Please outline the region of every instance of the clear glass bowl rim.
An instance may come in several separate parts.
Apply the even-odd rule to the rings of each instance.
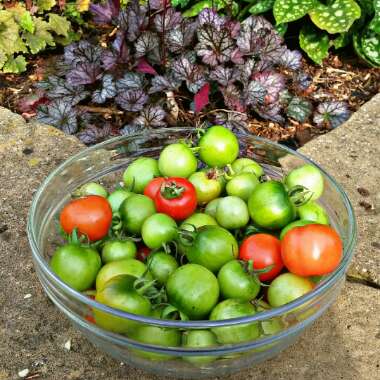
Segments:
[[[323,293],[334,285],[346,271],[353,255],[357,237],[357,228],[353,208],[349,199],[342,187],[337,183],[333,177],[317,164],[304,155],[288,147],[258,136],[247,133],[242,136],[251,138],[259,142],[271,145],[275,148],[279,148],[317,167],[324,175],[332,187],[341,197],[348,214],[348,230],[349,238],[344,250],[343,259],[337,269],[329,275],[312,291],[285,305],[255,314],[256,315],[225,320],[212,320],[189,321],[165,320],[142,316],[126,312],[104,305],[71,288],[52,272],[49,265],[41,254],[37,243],[36,232],[33,226],[34,217],[40,199],[43,195],[45,188],[53,178],[67,166],[91,152],[116,144],[132,140],[146,135],[139,133],[126,136],[121,136],[110,139],[82,150],[56,167],[43,181],[35,194],[28,214],[27,233],[33,257],[38,266],[50,280],[57,284],[67,294],[90,308],[95,308],[112,315],[143,323],[170,328],[208,328],[237,325],[260,321],[278,317],[304,305]],[[179,132],[194,132],[194,128],[178,128],[169,128],[155,129],[153,133],[172,134]]]

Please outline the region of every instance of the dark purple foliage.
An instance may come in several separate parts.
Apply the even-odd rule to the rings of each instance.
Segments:
[[[351,113],[348,109],[347,103],[336,101],[332,101],[330,102],[326,102],[319,104],[314,114],[313,122],[319,126],[327,126],[335,128],[346,121],[350,117]]]
[[[91,124],[82,129],[79,133],[75,134],[81,142],[87,145],[91,145],[99,142],[108,137],[111,132],[111,128],[110,124],[106,123],[107,124],[102,125],[102,128],[96,127],[97,126]]]
[[[143,90],[139,89],[135,89],[133,90],[129,90],[124,92],[120,92],[115,99],[116,103],[125,110],[128,111],[135,112],[139,111],[143,109],[148,100],[148,96]]]
[[[93,17],[93,21],[98,24],[108,24],[112,22],[118,16],[120,9],[120,0],[106,0],[106,3],[96,4],[90,3],[90,11]]]

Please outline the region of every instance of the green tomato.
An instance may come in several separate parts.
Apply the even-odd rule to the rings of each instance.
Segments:
[[[241,198],[234,196],[228,196],[221,199],[217,205],[216,214],[216,219],[219,225],[225,228],[230,229],[234,229],[241,228],[247,225],[249,221],[249,214],[247,205]]]
[[[160,346],[163,348],[172,347],[177,347],[181,345],[181,334],[179,330],[174,328],[162,328],[157,326],[147,325],[140,325],[137,329],[130,334],[131,338],[137,341],[153,345]],[[155,353],[147,351],[139,350],[133,350],[136,354],[147,359],[160,361],[161,360],[168,360],[172,358],[172,356],[163,354]]]
[[[283,184],[280,181],[271,181],[261,183],[257,185],[248,201],[248,207],[250,215],[253,221],[257,226],[271,230],[279,229],[284,227],[295,219],[296,215],[295,207],[292,203]]]
[[[96,289],[100,290],[105,287],[106,283],[114,277],[121,275],[128,275],[136,277],[134,278],[139,278],[145,275],[146,279],[153,279],[151,275],[148,271],[146,265],[140,261],[135,259],[125,259],[123,260],[110,262],[104,265],[99,272],[96,278]]]
[[[298,168],[294,169],[286,176],[285,181],[285,185],[290,189],[296,186],[302,186],[311,191],[312,192],[312,196],[310,200],[315,200],[319,198],[322,194],[324,189],[324,181],[323,176],[320,170],[316,167],[310,164],[306,164]]]
[[[88,247],[84,247],[74,244],[66,244],[66,245],[59,247],[54,253],[50,263],[51,268],[53,271],[61,280],[74,289],[78,291],[83,291],[91,288],[101,267],[101,260],[98,252],[93,249]]]
[[[329,225],[329,217],[327,213],[323,207],[317,203],[313,201],[309,201],[309,202],[297,208],[298,214],[301,220],[305,220],[312,221],[317,224],[322,224]]]
[[[235,259],[238,254],[238,245],[236,240],[232,234],[222,227],[209,225],[201,227],[195,234],[194,240],[186,250],[186,256],[189,262],[201,265],[213,272],[218,272],[221,267],[227,262]]]
[[[161,175],[158,166],[157,160],[149,157],[140,157],[134,161],[128,166],[123,175],[123,180],[126,187],[136,193],[143,193],[146,186],[154,177],[158,177]]]
[[[162,247],[163,245],[172,241],[176,238],[177,234],[177,225],[174,219],[167,215],[162,213],[158,213],[150,216],[144,221],[141,232],[142,238],[145,245],[151,249],[156,249]]]
[[[218,279],[220,290],[222,297],[226,299],[230,298],[239,299],[243,301],[251,301],[257,296],[260,290],[260,282],[255,276],[247,272],[240,261],[236,260],[229,261],[220,270],[218,274]]]
[[[226,187],[227,194],[231,196],[236,196],[242,199],[247,202],[250,196],[253,192],[256,187],[260,182],[254,174],[250,173],[242,173],[238,174],[228,181]]]
[[[233,170],[236,174],[245,173],[250,173],[254,174],[257,178],[260,178],[264,173],[264,171],[262,167],[255,161],[251,159],[247,158],[238,158],[238,159],[234,161],[231,165],[231,166]]]
[[[148,316],[152,313],[151,305],[148,299],[141,295],[134,289],[133,284],[135,280],[135,277],[127,275],[121,275],[110,279],[104,287],[96,292],[95,300],[105,305],[127,312],[144,316]],[[99,310],[100,309],[93,308],[94,319],[97,325],[107,330],[118,333],[127,333],[132,332],[139,326],[138,322],[115,316],[109,314]]]
[[[195,172],[198,164],[195,155],[189,147],[182,143],[175,143],[167,146],[162,150],[158,161],[159,169],[162,175],[168,177],[180,177],[187,178]]]
[[[223,189],[223,185],[221,181],[216,178],[213,178],[213,170],[209,170],[207,171],[201,171],[193,173],[189,178],[189,180],[194,186],[196,190],[197,200],[197,204],[201,205],[205,204],[218,197],[221,193]]]
[[[123,223],[123,228],[128,232],[135,234],[140,234],[143,224],[148,217],[156,213],[156,209],[153,200],[148,197],[144,195],[138,194],[134,194],[126,199],[121,205],[119,210]]]
[[[228,129],[219,125],[215,125],[207,130],[205,134],[201,138],[199,142],[199,154],[202,161],[211,167],[223,167],[233,162],[237,157],[239,153],[239,145],[237,137]]]
[[[114,213],[120,210],[119,209],[124,200],[134,194],[135,193],[130,192],[123,188],[121,188],[116,190],[109,195],[107,199],[111,206],[113,213]]]
[[[218,344],[215,334],[208,330],[191,330],[183,333],[182,338],[182,346],[186,348],[201,348],[217,346]],[[214,361],[218,358],[214,356],[184,356],[183,359],[184,360],[191,363],[195,365],[205,365]]]
[[[296,227],[299,227],[304,226],[310,224],[315,224],[315,222],[308,220],[297,220],[293,222],[292,222],[287,225],[281,230],[280,239],[281,240],[282,240],[287,232],[292,229]]]
[[[150,272],[159,285],[165,285],[169,277],[178,267],[178,263],[174,257],[164,252],[155,252],[157,253],[150,254],[147,259],[147,266]]]
[[[136,257],[137,249],[136,245],[133,241],[129,240],[110,240],[105,242],[102,249],[102,259],[103,263],[106,263],[126,259],[133,259]]]
[[[262,336],[274,335],[281,331],[284,327],[284,326],[280,318],[272,318],[272,319],[260,321],[263,333]],[[265,302],[261,300],[259,300],[256,308],[257,312],[262,312],[271,309],[270,305]]]
[[[217,303],[219,296],[219,287],[218,282],[214,274],[206,268],[200,265],[194,264],[187,264],[178,268],[169,278],[166,285],[167,294],[170,303],[181,311],[191,319],[199,320],[207,317]]]
[[[218,198],[214,199],[208,203],[205,209],[205,213],[209,215],[214,218],[216,217],[216,213],[217,207],[219,203],[222,198]]]
[[[101,196],[105,198],[107,198],[108,194],[106,189],[101,185],[95,182],[90,182],[85,184],[75,191],[73,195],[79,197],[81,197],[91,195],[96,195]]]
[[[285,273],[280,275],[272,281],[268,289],[268,298],[269,304],[273,307],[278,307],[293,301],[298,298],[312,290],[314,286],[312,282],[308,279],[291,273]]]
[[[233,344],[253,340],[258,338],[260,334],[259,326],[257,322],[256,322],[233,326],[218,327],[210,329],[216,336],[219,343],[224,344]],[[210,320],[223,320],[255,315],[256,311],[253,305],[248,302],[235,299],[227,299],[218,304],[212,311],[210,315]]]

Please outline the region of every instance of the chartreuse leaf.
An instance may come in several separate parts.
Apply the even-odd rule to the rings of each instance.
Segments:
[[[273,8],[273,13],[277,24],[285,23],[299,19],[304,16],[318,4],[318,0],[275,0]]]
[[[2,12],[0,9],[0,50],[9,55],[12,55],[15,51],[14,47],[14,43],[18,40],[19,28],[12,15],[10,12],[3,10]]]
[[[0,51],[0,69],[2,68],[7,60],[7,57],[5,53],[1,50]]]
[[[36,1],[38,10],[39,13],[43,13],[45,11],[50,11],[56,4],[56,0],[38,0]]]
[[[250,13],[256,15],[267,12],[268,11],[273,8],[273,6],[275,2],[275,0],[259,0],[257,3],[252,6],[249,10]]]
[[[299,37],[299,42],[301,47],[313,61],[321,65],[324,58],[328,57],[329,42],[329,38],[327,34],[317,29],[309,24],[305,24],[301,29]]]
[[[50,32],[50,25],[46,22],[39,18],[34,18],[35,26],[35,33],[23,32],[23,36],[32,54],[35,54],[43,49],[48,45],[53,46],[55,45],[53,36]]]
[[[68,33],[70,29],[71,25],[69,21],[66,18],[53,13],[48,13],[49,19],[49,23],[50,29],[56,33],[57,34],[66,37],[68,37]]]
[[[214,8],[219,11],[225,7],[226,7],[227,3],[223,0],[214,0],[216,1],[208,0],[202,0],[193,5],[192,7],[185,11],[182,15],[184,17],[193,17],[198,15],[203,9],[210,8]]]
[[[379,34],[380,34],[380,0],[373,0],[373,5],[375,14],[373,19],[372,20],[369,25],[369,29],[370,29]]]
[[[371,30],[367,29],[365,30],[364,30],[361,36],[361,47],[364,54],[374,65],[379,66],[380,66],[380,35]]]
[[[89,0],[76,0],[76,5],[75,3],[76,8],[80,13],[88,11],[90,6],[91,1]]]
[[[24,57],[19,55],[20,56],[14,57],[10,57],[4,65],[2,69],[4,73],[20,73],[25,71],[27,63]]]
[[[25,11],[21,16],[19,22],[19,24],[22,29],[31,33],[34,33],[35,27],[32,17],[29,11]]]
[[[312,20],[320,29],[325,30],[331,34],[347,32],[354,22],[356,20],[361,17],[361,7],[353,0],[336,0],[330,5],[325,5],[320,3],[312,10],[309,13]]]

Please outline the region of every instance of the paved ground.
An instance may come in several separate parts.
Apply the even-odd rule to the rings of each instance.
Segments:
[[[142,372],[123,365],[103,355],[78,334],[44,295],[35,275],[25,232],[27,213],[32,196],[42,179],[59,163],[73,153],[83,148],[80,143],[52,128],[38,125],[26,125],[22,118],[0,107],[0,290],[0,380],[19,379],[18,372],[29,368],[29,375],[38,374],[40,379],[57,380],[112,380],[131,379],[154,380]],[[379,255],[380,251],[379,222],[380,195],[377,188],[380,180],[379,161],[380,96],[377,96],[344,126],[306,145],[302,150],[315,159],[341,182],[348,192],[355,207],[359,226],[359,243],[354,262],[350,270],[350,280],[363,283],[348,282],[336,304],[304,334],[297,344],[271,361],[235,375],[234,379],[249,380],[294,379],[319,380],[340,379],[349,380],[376,379],[380,371],[380,333],[379,329],[380,291],[376,289],[379,279]],[[71,347],[69,351],[63,346],[71,339]]]

